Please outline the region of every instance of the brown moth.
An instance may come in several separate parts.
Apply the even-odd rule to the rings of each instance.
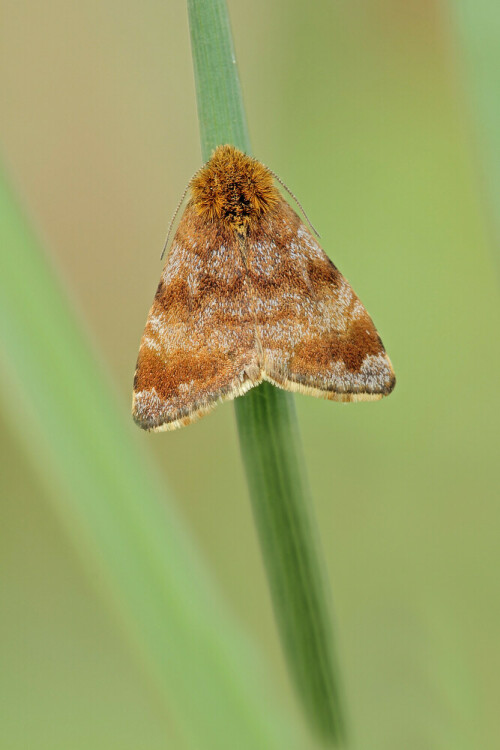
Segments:
[[[229,145],[219,146],[205,166],[193,177],[189,185],[189,199],[172,243],[140,345],[134,383],[133,416],[138,425],[147,430],[170,430],[190,423],[213,409],[218,402],[235,398],[265,380],[281,388],[337,401],[377,400],[391,392],[395,384],[394,371],[372,321],[358,297],[275,186],[273,175],[263,164]]]

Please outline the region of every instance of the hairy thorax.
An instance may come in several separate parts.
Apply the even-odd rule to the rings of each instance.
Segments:
[[[206,220],[221,223],[226,229],[230,228],[242,235],[246,235],[249,229],[257,224],[264,215],[272,211],[280,203],[281,197],[274,184],[272,173],[261,163],[230,146],[219,146],[215,151],[210,161],[195,175],[190,184],[192,199],[196,212]]]

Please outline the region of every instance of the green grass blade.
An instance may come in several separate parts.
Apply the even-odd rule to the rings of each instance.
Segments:
[[[70,533],[93,580],[112,605],[169,711],[175,715],[190,745],[197,750],[231,748],[280,750],[294,745],[292,722],[270,706],[263,675],[255,665],[255,655],[231,620],[172,507],[171,496],[143,455],[127,408],[118,407],[54,273],[49,266],[0,173],[0,243],[2,259],[0,278],[0,379],[3,407],[48,488],[56,511]]]
[[[344,738],[344,723],[338,685],[338,671],[333,654],[332,631],[317,540],[310,511],[310,500],[292,395],[264,384],[234,401],[241,447],[257,527],[273,599],[274,608],[289,669],[312,725],[327,743],[336,744]],[[222,143],[231,143],[250,154],[250,146],[225,0],[188,0],[189,14],[203,157],[206,161],[215,147]]]
[[[465,87],[469,96],[470,114],[474,122],[478,145],[478,154],[481,161],[487,195],[486,200],[490,207],[494,233],[497,240],[500,236],[500,47],[500,6],[488,0],[460,0],[450,4],[450,13],[454,16],[463,58],[465,77]]]
[[[222,143],[230,143],[249,153],[250,145],[229,20],[225,3],[220,0],[209,0],[205,3],[197,0],[188,0],[191,37],[201,143],[203,159],[208,160],[213,149]]]
[[[241,446],[253,504],[253,508],[273,597],[274,607],[290,669],[307,712],[316,727],[326,740],[338,741],[343,737],[344,727],[333,648],[331,627],[322,572],[318,558],[318,543],[310,508],[310,497],[301,459],[302,452],[293,404],[290,395],[265,383],[242,398],[236,410]]]

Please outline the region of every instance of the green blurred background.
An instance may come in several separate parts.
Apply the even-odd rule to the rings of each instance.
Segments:
[[[343,405],[296,397],[318,522],[332,586],[340,654],[356,747],[368,750],[498,748],[500,680],[498,570],[500,561],[497,462],[499,440],[498,253],[490,209],[500,197],[491,194],[488,129],[483,127],[484,108],[474,86],[473,56],[491,30],[491,16],[475,29],[475,46],[468,34],[467,2],[459,14],[438,0],[300,3],[229,0],[229,8],[254,152],[297,194],[321,236],[326,251],[350,281],[376,322],[399,378],[394,395],[378,404]],[[182,192],[201,162],[186,7],[182,2],[123,3],[112,0],[78,3],[2,0],[1,151],[13,181],[111,375],[123,410],[128,413],[137,347],[161,269],[159,255],[168,223]],[[1,416],[1,494],[0,745],[3,750],[181,748],[185,747],[103,600],[95,592],[20,441]],[[178,504],[230,606],[271,667],[277,699],[299,714],[280,650],[240,460],[232,405],[224,405],[199,423],[172,434],[138,435],[174,489]]]

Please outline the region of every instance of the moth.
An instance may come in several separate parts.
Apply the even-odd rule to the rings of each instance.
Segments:
[[[236,398],[265,380],[282,389],[341,402],[376,400],[390,393],[396,384],[393,368],[370,316],[352,289],[275,185],[275,175],[264,165],[229,144],[217,147],[209,160],[187,185],[189,197],[164,267],[140,345],[134,381],[133,416],[140,428],[156,431],[171,430],[193,422],[213,409],[218,402]]]

